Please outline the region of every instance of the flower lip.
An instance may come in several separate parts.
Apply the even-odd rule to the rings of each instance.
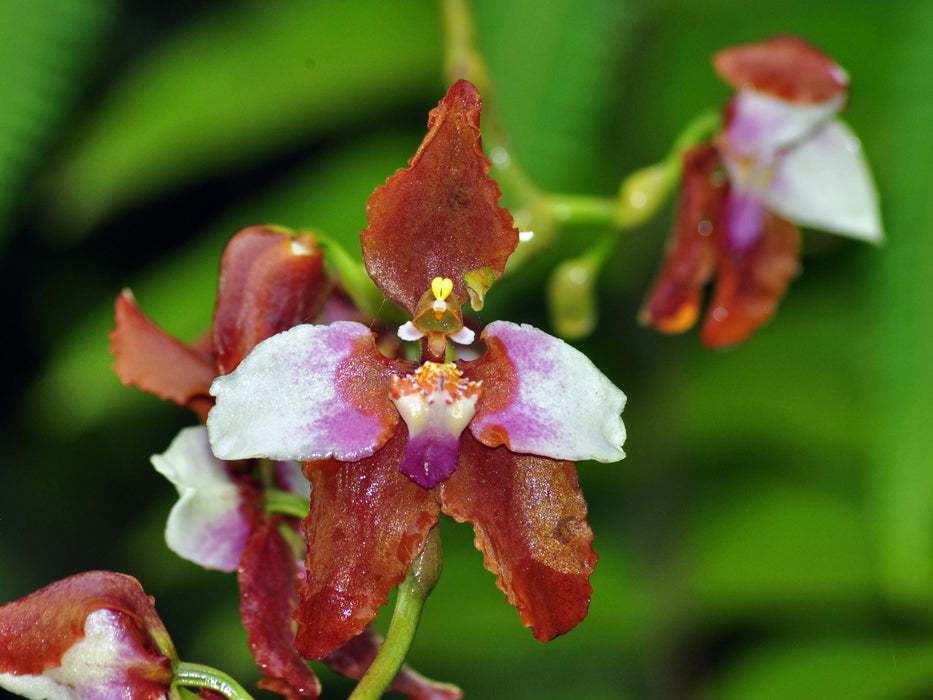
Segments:
[[[400,469],[410,479],[424,488],[430,488],[451,475],[456,468],[459,455],[459,437],[476,413],[476,405],[483,393],[482,383],[462,379],[462,374],[453,363],[426,362],[412,374],[401,377],[393,374],[390,381],[390,396],[408,428],[409,439]]]

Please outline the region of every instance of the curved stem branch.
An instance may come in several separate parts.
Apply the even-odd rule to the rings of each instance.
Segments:
[[[291,492],[278,489],[270,488],[265,491],[265,508],[268,513],[275,513],[283,515],[296,517],[302,519],[308,516],[309,508],[309,502],[308,498]]]
[[[253,700],[252,696],[236,681],[228,675],[216,669],[204,665],[181,662],[175,668],[175,676],[172,685],[181,686],[191,686],[201,688],[208,688],[220,693],[230,700]]]

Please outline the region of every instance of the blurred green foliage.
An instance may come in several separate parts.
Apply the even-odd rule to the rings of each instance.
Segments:
[[[578,345],[629,394],[627,460],[617,465],[582,464],[580,473],[599,552],[590,617],[571,633],[545,646],[535,641],[497,591],[467,528],[444,522],[445,573],[428,604],[410,661],[423,672],[458,683],[475,698],[917,698],[933,696],[933,300],[933,199],[930,195],[933,157],[933,5],[923,2],[865,3],[801,0],[721,0],[476,0],[477,35],[514,153],[540,186],[611,196],[627,173],[663,158],[682,126],[729,94],[707,62],[717,48],[795,32],[832,54],[853,78],[847,119],[861,137],[881,192],[888,242],[881,250],[808,232],[804,274],[794,283],[775,320],[737,350],[716,353],[701,349],[694,333],[670,339],[636,325],[636,310],[659,262],[671,210],[621,240],[598,284],[601,315],[595,335]],[[108,568],[136,575],[156,601],[184,659],[222,667],[249,686],[258,678],[238,622],[236,580],[177,559],[163,545],[161,531],[174,493],[147,463],[191,417],[122,385],[110,372],[107,339],[113,298],[126,285],[155,320],[178,336],[193,340],[209,323],[220,251],[234,230],[259,221],[320,229],[358,256],[367,195],[415,151],[428,113],[445,91],[440,10],[427,0],[282,3],[13,0],[0,5],[0,281],[6,325],[4,399],[0,413],[0,600],[10,600],[79,570]],[[492,290],[482,316],[547,325],[542,292],[550,269],[605,233],[595,228],[574,229]],[[331,698],[351,687],[323,673]]]

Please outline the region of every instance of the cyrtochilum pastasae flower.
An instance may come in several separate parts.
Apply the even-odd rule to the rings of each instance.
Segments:
[[[461,79],[430,114],[427,135],[413,158],[370,197],[361,241],[366,269],[387,298],[401,305],[413,318],[398,331],[402,339],[421,342],[421,362],[387,357],[378,351],[371,328],[355,322],[295,326],[258,344],[233,372],[216,378],[210,390],[217,401],[206,422],[215,456],[227,460],[258,458],[302,461],[312,488],[310,513],[303,523],[307,539],[307,578],[299,594],[297,647],[306,658],[322,658],[366,628],[422,548],[441,511],[462,522],[472,522],[487,567],[537,638],[546,641],[573,628],[586,614],[592,589],[587,581],[597,560],[573,461],[591,459],[606,462],[622,460],[624,394],[581,353],[564,342],[530,326],[501,321],[488,324],[479,335],[483,348],[477,359],[457,359],[452,344],[472,344],[473,332],[463,324],[462,306],[470,298],[475,309],[517,245],[518,233],[507,210],[499,206],[500,192],[481,149],[479,127],[481,100],[474,86]]]

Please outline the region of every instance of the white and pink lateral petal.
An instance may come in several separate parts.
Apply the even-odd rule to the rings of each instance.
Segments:
[[[373,335],[367,327],[355,322],[338,322],[328,326],[300,325],[261,342],[232,373],[216,378],[210,390],[217,402],[209,415],[207,425],[214,454],[223,459],[264,458],[305,461],[333,457],[342,461],[354,461],[370,456],[393,435],[398,421],[398,415],[389,398],[388,384],[390,375],[400,373],[399,364],[386,359],[375,347]]]
[[[770,185],[763,194],[762,201],[767,208],[785,218],[799,224],[874,243],[883,241],[883,234],[877,193],[858,138],[845,124],[835,119],[821,128],[798,146],[789,150],[776,161]]]
[[[484,394],[470,428],[479,441],[491,447],[504,444],[513,452],[535,454],[556,459],[576,461],[589,459],[605,462],[622,460],[625,429],[620,416],[627,398],[586,356],[565,342],[529,325],[497,321],[488,325],[482,335],[487,347],[486,353],[476,361],[462,363],[465,376],[482,381]]]

